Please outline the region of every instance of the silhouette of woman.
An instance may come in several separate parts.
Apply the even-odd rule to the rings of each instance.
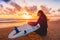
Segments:
[[[27,23],[30,24],[32,26],[36,26],[38,23],[40,26],[40,28],[35,31],[36,33],[42,36],[46,36],[47,34],[47,26],[48,28],[47,22],[47,18],[43,11],[41,10],[39,10],[37,14],[39,17],[37,21],[38,22],[31,22]]]
[[[48,28],[47,22],[47,18],[43,11],[41,10],[39,10],[37,16],[38,14],[39,18],[36,24],[39,23],[40,27],[39,29],[35,31],[36,33],[42,36],[46,36],[47,34],[47,26]]]

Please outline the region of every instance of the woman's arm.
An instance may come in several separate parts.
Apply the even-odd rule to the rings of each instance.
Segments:
[[[28,22],[29,25],[34,26],[35,26],[39,23],[40,19],[40,18],[36,21],[38,22]]]
[[[37,24],[42,22],[43,21],[44,21],[43,17],[38,17],[40,18],[36,21],[38,22],[31,22],[27,23],[30,24],[32,26],[36,26]]]

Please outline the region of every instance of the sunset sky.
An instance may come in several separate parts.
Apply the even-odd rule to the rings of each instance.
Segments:
[[[60,8],[60,7],[59,3],[60,5],[60,0],[25,0],[25,2],[24,4],[24,0],[15,0],[15,2],[16,2],[20,5],[35,5],[39,6],[42,5],[46,6],[50,8],[56,9]]]
[[[10,0],[14,2],[15,2],[19,5],[24,6],[25,5],[29,6],[36,5],[39,7],[41,5],[42,5],[46,6],[55,10],[59,8],[60,8],[60,4],[59,6],[60,2],[60,0]],[[0,0],[0,2],[1,4],[1,0]],[[4,5],[6,4],[4,3],[3,3]]]

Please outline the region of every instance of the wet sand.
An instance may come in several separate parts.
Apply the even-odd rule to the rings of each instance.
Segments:
[[[60,20],[56,21],[49,21],[48,24],[48,32],[46,37],[42,37],[37,34],[34,32],[28,34],[22,37],[21,37],[14,39],[10,39],[8,38],[8,34],[13,30],[13,26],[12,28],[0,28],[0,40],[60,40]]]

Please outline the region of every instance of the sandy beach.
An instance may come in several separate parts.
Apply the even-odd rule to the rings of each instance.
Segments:
[[[0,40],[60,40],[60,5],[59,4],[60,4],[60,0],[0,0]],[[12,30],[14,30],[15,25],[16,27],[20,27],[21,25],[23,25],[23,24],[27,24],[28,22],[37,22],[37,19],[39,23],[42,20],[43,22],[45,23],[45,21],[43,21],[43,20],[46,20],[46,18],[44,16],[46,15],[47,18],[47,21],[48,21],[48,29],[47,30],[48,30],[47,35],[45,37],[43,37],[34,32],[32,32],[24,36],[18,38],[15,38],[15,39],[10,39],[10,38],[8,38],[8,36],[12,32]],[[24,28],[24,33],[26,33],[26,30],[25,29],[26,27]],[[40,18],[42,19],[40,20]],[[21,33],[21,31],[20,32]],[[16,36],[16,35],[14,34]],[[44,14],[45,14],[45,15]],[[44,17],[44,18],[43,18]],[[28,26],[29,27],[29,26]],[[38,27],[38,26],[37,26]],[[35,29],[35,28],[34,28]],[[28,30],[29,31],[29,30]],[[20,34],[19,35],[20,35]]]
[[[14,39],[10,39],[8,38],[8,34],[13,30],[13,26],[12,28],[0,28],[0,40],[60,40],[60,20],[56,20],[58,21],[48,21],[48,32],[46,37],[42,37],[37,34],[34,32],[28,34],[22,37],[21,37]]]

